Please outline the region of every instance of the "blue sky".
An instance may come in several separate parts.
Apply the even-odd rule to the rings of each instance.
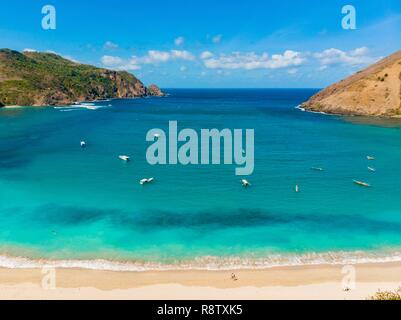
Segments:
[[[401,49],[401,0],[324,1],[308,0],[235,1],[221,0],[178,1],[94,0],[71,1],[64,0],[14,0],[0,3],[0,46],[20,50],[52,51],[80,62],[119,70],[126,69],[136,75],[147,84],[156,83],[162,87],[322,87],[340,79],[393,52]],[[51,4],[56,8],[57,30],[42,30],[42,6]],[[356,8],[356,30],[344,30],[341,25],[342,17],[341,8],[349,3]]]

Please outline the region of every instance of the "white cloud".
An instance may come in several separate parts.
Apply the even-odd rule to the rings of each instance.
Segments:
[[[167,62],[170,60],[185,60],[190,61],[195,60],[195,56],[188,51],[184,50],[176,50],[164,51],[150,50],[146,56],[140,57],[136,57],[138,61],[138,63],[149,64],[155,64],[160,63]]]
[[[210,69],[243,69],[247,70],[260,69],[274,69],[298,66],[302,65],[306,60],[300,52],[288,50],[281,54],[275,54],[270,57],[266,52],[259,55],[253,52],[248,52],[244,53],[238,52],[234,52],[229,55],[222,54],[217,58],[212,58],[204,61],[205,66]]]
[[[177,38],[176,38],[174,42],[176,46],[182,46],[180,45],[184,44],[185,40],[185,38],[181,36]]]
[[[221,42],[223,35],[219,34],[220,35],[214,35],[216,36],[212,37],[212,42],[216,44]]]
[[[28,48],[27,48],[22,51],[24,52],[28,52],[26,53],[33,52],[37,52],[37,50]]]
[[[279,54],[275,54],[271,55],[265,52],[260,53],[241,51],[226,53],[215,54],[206,50],[198,54],[197,57],[189,51],[185,50],[150,50],[142,55],[135,55],[129,58],[124,58],[117,56],[105,55],[100,59],[103,66],[112,68],[118,70],[137,70],[146,65],[155,65],[164,64],[172,62],[182,62],[201,61],[206,69],[214,69],[226,76],[227,70],[247,70],[270,69],[286,69],[287,74],[294,75],[300,71],[300,67],[305,66],[310,59],[310,66],[315,68],[316,71],[322,71],[334,65],[353,67],[372,63],[378,60],[378,59],[370,55],[368,48],[361,47],[348,51],[332,48],[320,52],[304,53],[291,50],[287,50]],[[186,71],[188,67],[187,65],[182,66],[178,65],[178,70],[182,71]]]
[[[141,68],[141,65],[148,64],[154,64],[165,63],[169,61],[182,60],[186,61],[190,61],[195,60],[194,55],[188,51],[182,50],[159,51],[157,50],[149,50],[147,54],[143,56],[133,56],[128,59],[124,59],[120,57],[116,56],[110,56],[106,55],[101,58],[101,63],[106,67],[112,67],[118,70],[137,70]]]
[[[108,56],[106,55],[101,58],[102,65],[110,67],[115,66],[116,66],[122,63],[123,63],[123,59],[119,58],[121,57],[112,56]]]
[[[366,46],[349,51],[343,51],[339,49],[333,48],[328,49],[318,53],[314,53],[314,57],[318,59],[321,65],[321,66],[325,67],[333,65],[349,65],[353,66],[371,64],[379,59],[369,56],[369,50]]]
[[[103,47],[104,49],[111,50],[118,49],[119,46],[116,44],[110,41],[109,41],[105,42],[105,43]]]
[[[137,70],[141,69],[141,67],[138,63],[138,59],[137,61],[136,57],[132,57],[127,61],[123,61],[123,63],[117,66],[116,67],[117,70],[123,70],[130,71]]]
[[[115,56],[103,56],[101,59],[101,63],[106,67],[114,68],[118,70],[127,70],[127,71],[140,69],[140,66],[138,65],[136,60],[132,58],[127,60],[125,60],[119,57]]]
[[[141,66],[137,65],[135,60],[134,59],[130,59],[127,64],[122,65],[117,68],[119,70],[132,71],[141,69]]]
[[[171,58],[169,52],[165,51],[150,50],[147,55],[141,58],[139,58],[135,57],[138,59],[138,63],[140,61],[147,64],[151,64],[155,63],[166,62]]]
[[[184,50],[184,51],[175,50],[171,50],[171,58],[174,59],[179,59],[186,60],[190,61],[195,60],[194,54],[193,56],[190,52]]]
[[[212,58],[214,56],[212,52],[208,51],[205,51],[201,53],[200,56],[201,59],[204,60]]]

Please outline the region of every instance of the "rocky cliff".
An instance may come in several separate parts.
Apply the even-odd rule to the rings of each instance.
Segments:
[[[309,101],[305,102],[302,106],[308,110],[336,114],[374,116],[401,117],[401,50],[395,53],[346,79],[332,85],[313,96]]]
[[[128,72],[119,72],[77,63],[66,59],[58,55],[50,53],[28,52],[22,53],[7,49],[0,49],[0,105],[28,105],[32,106],[65,105],[80,101],[89,101],[110,98],[127,98],[142,97],[155,94],[152,90],[148,90],[140,80]]]
[[[155,96],[161,97],[165,96],[165,95],[157,85],[153,84],[148,87],[148,91],[150,95]]]

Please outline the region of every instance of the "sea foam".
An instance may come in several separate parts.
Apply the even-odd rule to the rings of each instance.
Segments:
[[[158,271],[187,270],[205,270],[216,271],[223,270],[266,269],[277,267],[311,266],[326,265],[352,265],[359,264],[380,263],[401,262],[401,251],[371,252],[358,251],[346,252],[309,253],[300,255],[285,255],[275,254],[264,258],[228,257],[220,257],[208,256],[195,258],[191,260],[184,260],[173,263],[165,263],[138,261],[120,261],[100,259],[86,260],[60,260],[32,259],[21,257],[0,256],[0,267],[14,269],[34,269],[48,267],[67,269],[72,269],[74,268],[91,270],[133,272]]]
[[[80,104],[64,106],[60,106],[54,107],[53,108],[60,111],[72,111],[85,109],[90,110],[96,110],[102,108],[106,108],[112,105],[97,105],[93,103],[80,103]]]

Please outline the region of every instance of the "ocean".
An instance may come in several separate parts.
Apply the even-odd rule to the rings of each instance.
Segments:
[[[88,105],[44,108],[30,107],[0,109],[0,266],[14,267],[37,266],[49,263],[59,266],[74,266],[98,269],[127,270],[198,268],[218,269],[231,268],[262,268],[280,265],[295,265],[325,263],[348,263],[401,260],[401,121],[337,116],[305,112],[296,107],[315,93],[315,89],[169,89],[165,98],[125,99],[96,102]],[[235,173],[235,165],[148,165],[146,151],[150,144],[145,138],[149,129],[160,128],[168,132],[168,121],[177,121],[179,129],[255,129],[255,162],[253,175],[245,178],[253,185],[244,189]],[[139,185],[140,179],[155,177],[153,184]],[[354,184],[353,180],[368,182],[372,187],[366,188]],[[132,162],[124,163],[118,155],[129,155]],[[79,147],[82,140],[87,142],[86,148]],[[368,155],[376,158],[372,161],[367,160]],[[376,168],[375,172],[368,170],[368,166]],[[297,184],[300,192],[294,192]]]

